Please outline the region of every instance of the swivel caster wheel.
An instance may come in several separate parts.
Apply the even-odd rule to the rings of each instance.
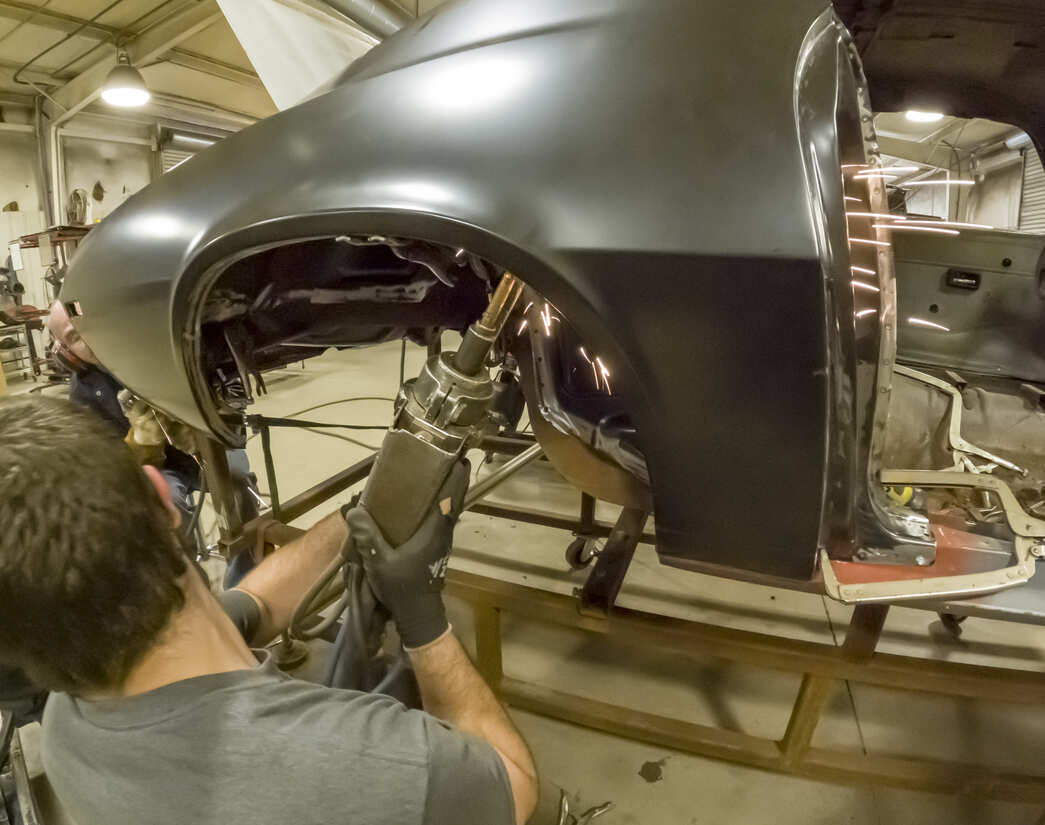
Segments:
[[[565,559],[571,570],[580,570],[589,566],[601,550],[594,539],[582,536],[574,539],[565,551]]]
[[[944,613],[938,613],[942,625],[947,632],[955,638],[959,638],[962,634],[962,625],[967,617]]]

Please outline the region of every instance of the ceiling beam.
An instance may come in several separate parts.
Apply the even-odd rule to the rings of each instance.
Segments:
[[[32,109],[35,105],[33,97],[12,92],[0,90],[0,107],[6,106]]]
[[[215,0],[200,0],[125,42],[123,47],[133,65],[146,65],[162,57],[180,44],[222,19],[222,14]],[[114,64],[113,58],[108,55],[94,63],[52,93],[53,103],[49,102],[49,114],[64,120],[79,111],[99,96],[101,87]],[[55,102],[65,112],[50,110]]]
[[[240,85],[263,89],[264,85],[258,76],[254,72],[192,52],[180,49],[174,49],[161,59],[167,62],[211,76],[224,79]]]
[[[30,82],[47,86],[60,86],[64,81],[53,76],[45,71],[29,68],[21,72],[20,77]],[[0,59],[0,84],[14,84],[13,75],[22,67],[19,62]]]
[[[28,21],[32,24],[66,34],[71,33],[84,24],[84,20],[73,16],[45,9],[17,0],[0,0],[0,18],[23,23]],[[116,28],[97,23],[88,23],[78,35],[99,42],[111,39],[121,31]]]

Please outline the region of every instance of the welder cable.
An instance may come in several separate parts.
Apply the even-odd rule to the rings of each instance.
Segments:
[[[388,430],[388,424],[376,425],[363,425],[305,421],[296,418],[282,417],[271,417],[260,415],[248,415],[245,420],[252,427],[264,427],[269,426],[299,428],[305,429],[310,428],[320,428],[343,429],[362,431]]]
[[[330,688],[336,686],[335,681],[338,677],[339,666],[341,661],[341,656],[347,642],[348,626],[348,622],[347,609],[343,613],[343,621],[333,644],[333,648],[330,654],[324,674],[323,683]]]
[[[304,428],[304,431],[344,441],[367,449],[373,452],[380,450],[380,445],[372,445],[342,434],[334,433],[323,430],[308,428]]]
[[[302,640],[310,640],[318,638],[326,633],[327,630],[338,620],[349,604],[349,596],[345,591],[340,597],[328,615],[316,625],[305,629],[297,627],[291,635]]]
[[[350,651],[353,667],[352,673],[354,683],[346,686],[361,690],[367,690],[366,678],[368,655],[365,628],[369,623],[369,616],[363,617],[363,588],[368,586],[361,567],[357,562],[349,565],[349,591],[350,601],[346,624],[349,628],[350,638]]]
[[[394,402],[395,398],[379,396],[355,396],[335,400],[314,405],[304,409],[289,414],[284,417],[291,418],[295,418],[300,415],[319,409],[344,403],[348,403],[364,401],[379,401]]]
[[[367,653],[362,612],[362,588],[366,585],[361,566],[357,563],[350,563],[346,569],[344,575],[349,604],[342,626],[335,641],[325,676],[327,686],[365,690]]]
[[[289,626],[290,635],[296,638],[308,638],[302,635],[301,623],[309,616],[316,611],[316,603],[320,594],[337,575],[344,563],[344,557],[339,553],[328,565],[300,600],[293,613]]]
[[[373,693],[382,693],[388,689],[401,674],[405,672],[407,668],[407,661],[405,653],[401,655],[390,668],[381,680],[370,692]]]

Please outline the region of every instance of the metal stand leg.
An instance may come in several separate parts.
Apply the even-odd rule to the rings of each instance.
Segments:
[[[868,662],[872,659],[888,613],[889,604],[863,604],[855,607],[842,649],[843,656],[851,662],[863,664]]]
[[[782,753],[781,757],[782,767],[791,768],[801,761],[809,747],[825,706],[831,694],[835,681],[831,678],[807,674],[803,678],[800,689],[792,710],[784,737],[779,744]]]
[[[596,539],[595,511],[596,499],[586,493],[581,493],[581,508],[578,526],[574,533],[574,540],[569,544],[565,553],[565,558],[571,570],[579,570],[588,566],[600,552]]]
[[[211,439],[199,437],[197,443],[202,465],[202,471],[206,476],[206,488],[211,496],[219,527],[222,545],[227,559],[252,547],[252,538],[243,536],[243,526],[236,498],[236,489],[230,471],[225,449],[221,444]]]
[[[809,747],[825,706],[831,695],[836,679],[812,674],[805,674],[783,738],[780,742],[782,767],[789,769],[801,762]],[[856,664],[866,664],[872,659],[888,613],[888,605],[871,604],[857,606],[854,610],[841,652],[845,659]]]
[[[582,613],[600,616],[607,616],[615,603],[649,514],[639,509],[624,508],[580,594],[580,609]]]

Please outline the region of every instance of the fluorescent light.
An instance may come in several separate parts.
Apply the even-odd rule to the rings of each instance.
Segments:
[[[904,114],[908,121],[920,123],[936,123],[944,117],[944,113],[934,112],[930,112],[915,110],[909,110]]]
[[[920,171],[920,167],[883,167],[875,170],[866,170],[855,173],[854,178],[859,179],[880,174],[895,174],[912,172],[916,172]]]
[[[877,274],[874,270],[867,268],[854,265],[850,267],[852,271],[858,272],[869,275],[874,276]]]
[[[859,238],[849,238],[850,243],[862,243],[872,245],[887,247],[891,246],[891,244],[887,242],[869,239]]]
[[[855,288],[864,289],[870,291],[876,292],[880,292],[879,288],[871,284],[859,280],[853,279],[852,284]]]
[[[1013,150],[1018,149],[1031,143],[1031,138],[1026,132],[1020,131],[1005,139],[1005,144],[1008,148]]]
[[[899,224],[873,224],[874,229],[883,229],[891,231],[899,230],[927,232],[932,233],[956,236],[960,234],[959,230],[938,228],[926,226],[914,226],[906,224]]]
[[[855,317],[860,318],[866,317],[868,315],[877,313],[877,309],[872,308],[868,308],[859,311],[855,313]]]
[[[934,220],[910,220],[907,224],[913,224],[937,226],[950,227],[976,228],[993,230],[995,227],[988,225],[952,221]]]
[[[943,331],[950,332],[951,330],[947,327],[937,323],[916,317],[908,317],[908,324],[919,326],[936,329]]]
[[[878,218],[902,221],[908,220],[903,216],[895,216],[890,214],[858,211],[844,213],[848,216],[851,216],[873,218]]]
[[[911,181],[906,181],[899,185],[904,186],[937,185],[975,185],[975,181],[969,180],[959,180],[953,179],[951,180],[933,180]]]

